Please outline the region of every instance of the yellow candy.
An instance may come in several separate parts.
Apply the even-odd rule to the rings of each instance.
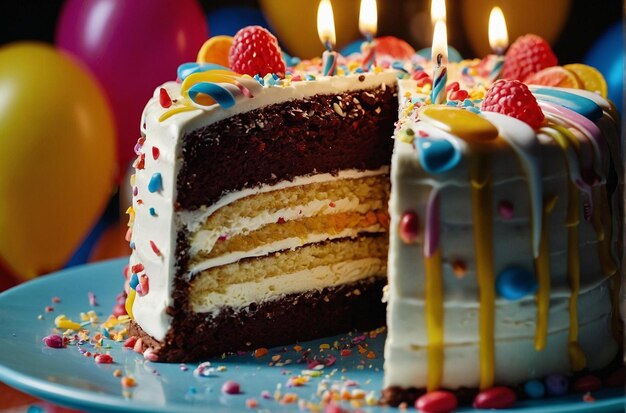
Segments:
[[[606,98],[608,94],[608,87],[606,81],[601,73],[593,67],[582,64],[570,64],[563,66],[563,68],[573,73],[581,81],[583,89],[598,93],[603,97]]]
[[[79,323],[74,322],[70,320],[64,319],[66,320],[62,320],[57,323],[56,322],[56,327],[62,329],[79,330],[81,326],[80,325]]]
[[[133,314],[132,309],[133,305],[136,295],[136,291],[133,289],[129,289],[128,294],[125,305],[125,308],[127,313],[130,318],[133,318]]]
[[[197,58],[197,63],[213,63],[228,67],[229,67],[229,52],[232,45],[233,37],[224,35],[212,37],[205,42],[199,51]]]
[[[498,131],[496,127],[484,118],[472,112],[459,108],[442,105],[431,105],[423,108],[420,113],[420,119],[425,122],[459,137],[467,141],[474,142],[481,142],[493,140],[498,137]]]

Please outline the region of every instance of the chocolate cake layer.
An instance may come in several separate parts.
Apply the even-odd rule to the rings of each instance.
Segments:
[[[297,294],[291,294],[276,300],[251,305],[244,309],[226,308],[216,315],[189,312],[185,317],[173,323],[172,330],[167,336],[164,343],[158,342],[144,332],[136,323],[132,322],[130,328],[130,334],[142,338],[145,344],[152,346],[158,353],[159,361],[172,362],[191,362],[241,350],[252,350],[259,347],[269,347],[294,343],[311,339],[333,335],[354,330],[369,330],[385,325],[385,305],[382,301],[382,291],[387,279],[383,277],[373,277],[356,283]]]
[[[319,95],[309,98],[276,104],[236,115],[184,135],[182,152],[184,161],[177,180],[179,206],[186,209],[196,209],[203,205],[211,205],[225,193],[260,184],[271,184],[315,173],[334,173],[343,169],[377,169],[390,163],[393,141],[391,137],[397,117],[397,92],[395,87],[381,87],[375,89],[354,91],[336,95]]]

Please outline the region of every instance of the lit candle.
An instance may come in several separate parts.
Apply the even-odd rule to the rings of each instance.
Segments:
[[[441,20],[445,22],[447,17],[447,13],[446,9],[445,0],[431,0],[431,22],[434,28],[437,22]]]
[[[489,77],[491,81],[495,81],[499,77],[503,67],[504,61],[504,54],[508,46],[508,34],[505,19],[501,9],[498,7],[494,7],[491,11],[489,21],[488,32],[490,45],[495,55],[494,60],[494,64],[491,70]]]
[[[322,72],[324,76],[333,76],[336,74],[337,64],[337,58],[338,54],[332,49],[336,41],[334,19],[332,7],[330,0],[321,0],[318,7],[317,20],[317,27],[320,40],[326,48],[322,56]]]
[[[361,34],[367,39],[361,44],[362,62],[362,68],[368,72],[376,62],[374,37],[377,30],[377,9],[376,0],[361,0],[359,20],[359,27]]]
[[[446,24],[444,20],[438,20],[435,24],[432,47],[432,52],[431,57],[435,65],[433,77],[433,84],[431,94],[431,103],[436,104],[446,103],[446,97],[447,69],[445,65],[447,62],[448,55],[447,50],[447,41]]]

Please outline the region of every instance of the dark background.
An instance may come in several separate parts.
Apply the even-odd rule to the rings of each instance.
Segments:
[[[561,64],[582,61],[585,54],[599,36],[609,27],[622,19],[623,7],[623,0],[572,0],[570,14],[565,27],[554,45],[554,50]],[[18,40],[37,40],[53,43],[56,23],[64,0],[1,0],[0,5],[0,45]],[[394,35],[407,40],[418,50],[428,44],[420,44],[415,40],[411,41],[411,35],[408,29],[408,16],[399,15],[394,20],[382,19],[379,23],[379,35]],[[258,7],[258,2],[254,0],[199,0],[207,14],[213,10],[223,7],[243,6]],[[466,58],[474,55],[464,37],[456,34],[452,43]],[[448,19],[456,24],[448,27],[458,27],[457,23],[462,21],[456,13],[461,8],[448,6]],[[403,3],[417,0],[384,0],[386,9],[396,8],[401,11]],[[429,7],[430,1],[416,2],[417,7]],[[406,18],[406,22],[396,20]]]

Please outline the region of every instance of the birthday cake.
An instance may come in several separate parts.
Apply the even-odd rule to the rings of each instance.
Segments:
[[[361,56],[337,57],[332,73],[320,59],[285,65],[274,37],[254,26],[234,36],[229,68],[204,62],[181,65],[177,81],[158,86],[142,117],[142,136],[137,144],[129,236],[132,252],[126,274],[128,282],[127,310],[132,317],[131,333],[141,339],[151,360],[190,361],[231,352],[290,343],[347,331],[389,325],[385,359],[384,397],[388,403],[412,402],[425,391],[466,388],[481,389],[512,385],[551,374],[600,369],[613,361],[617,351],[615,305],[621,255],[622,161],[617,115],[609,102],[591,91],[539,85],[529,87],[516,80],[489,81],[492,60],[473,60],[447,65],[448,87],[435,84],[447,104],[433,105],[432,63],[418,56],[401,60],[379,55],[376,65],[364,68]],[[516,55],[506,56],[503,77],[516,77]],[[247,55],[246,40],[258,46],[259,54]],[[386,282],[387,312],[382,301]]]

